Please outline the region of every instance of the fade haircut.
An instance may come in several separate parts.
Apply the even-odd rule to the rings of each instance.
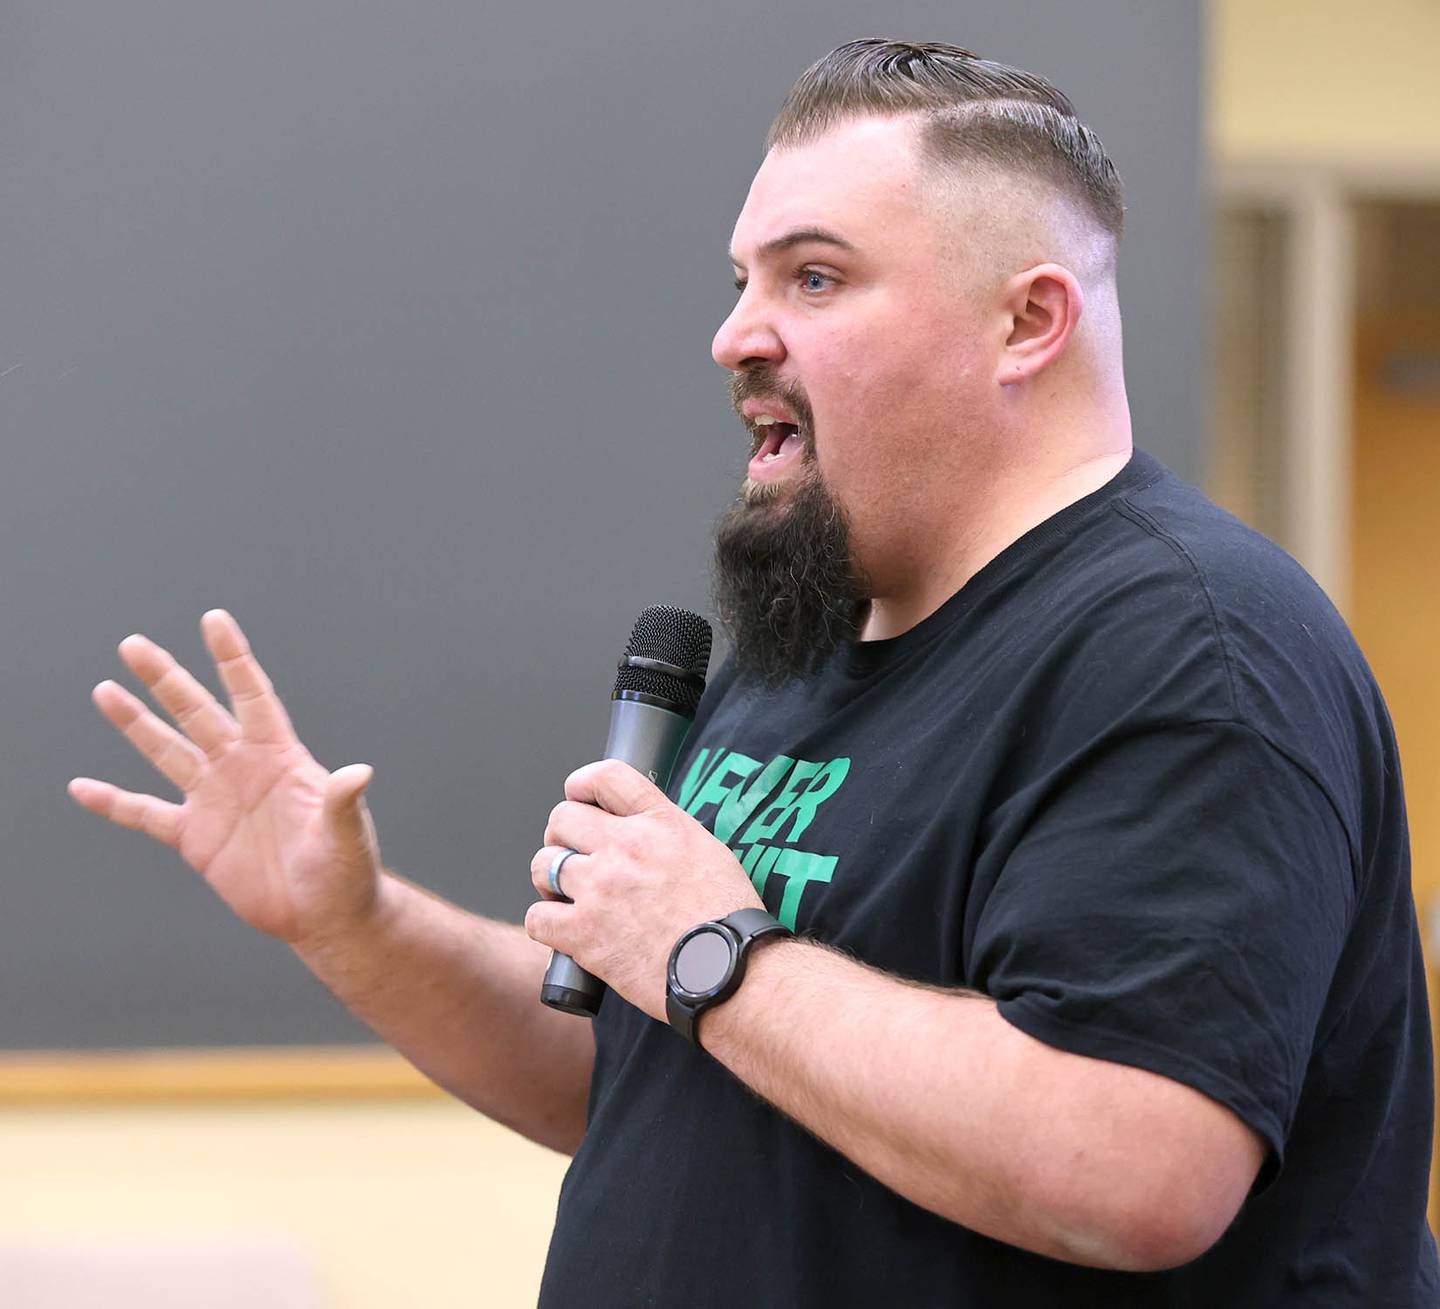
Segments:
[[[916,145],[922,169],[951,174],[977,163],[1036,178],[1077,203],[1118,247],[1123,227],[1123,196],[1120,178],[1097,135],[1079,119],[1066,95],[1041,76],[981,57],[958,46],[938,42],[912,43],[870,38],[844,44],[814,63],[795,83],[766,136],[765,149],[794,147],[810,142],[846,120],[856,117],[918,115],[922,119]]]

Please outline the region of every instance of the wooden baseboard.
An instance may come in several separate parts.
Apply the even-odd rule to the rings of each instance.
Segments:
[[[424,1099],[444,1096],[443,1092],[394,1051],[384,1046],[241,1047],[88,1052],[44,1051],[0,1053],[0,1108],[145,1103],[167,1101],[198,1102],[327,1099]]]

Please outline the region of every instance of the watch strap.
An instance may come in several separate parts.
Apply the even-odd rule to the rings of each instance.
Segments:
[[[731,928],[740,939],[740,948],[742,952],[748,947],[748,942],[760,936],[777,932],[792,935],[792,931],[762,907],[747,907],[735,911],[718,920]]]

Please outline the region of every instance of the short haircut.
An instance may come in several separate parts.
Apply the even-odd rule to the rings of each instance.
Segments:
[[[1042,180],[1076,202],[1118,244],[1122,232],[1124,208],[1121,181],[1098,136],[1079,120],[1066,94],[1036,74],[982,58],[958,46],[935,42],[911,43],[870,38],[844,44],[815,62],[795,83],[766,136],[765,150],[803,145],[844,121],[858,117],[918,115],[921,121],[917,145],[922,166],[941,172],[977,162]]]

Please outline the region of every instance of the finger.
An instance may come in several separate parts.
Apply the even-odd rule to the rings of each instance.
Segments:
[[[568,799],[598,806],[613,815],[628,816],[669,802],[662,790],[628,763],[618,760],[604,760],[579,768],[566,779],[565,792]]]
[[[109,783],[78,776],[69,783],[68,790],[72,798],[84,808],[123,827],[141,831],[172,848],[178,848],[182,829],[181,807],[152,796],[125,791]]]
[[[239,736],[239,727],[231,716],[205,688],[163,648],[142,635],[136,633],[120,643],[119,652],[124,661],[174,719],[178,726],[211,758]]]
[[[285,744],[296,739],[289,718],[268,677],[253,654],[239,625],[229,613],[220,609],[212,609],[202,616],[201,625],[207,647],[215,661],[221,679],[230,697],[232,710],[246,739],[262,743]]]
[[[619,818],[593,806],[572,801],[560,802],[552,811],[543,838],[545,846],[568,847],[585,852],[593,852],[607,843],[607,839],[613,836]]]
[[[565,948],[568,939],[566,934],[567,918],[575,910],[561,902],[550,900],[541,900],[531,904],[525,914],[524,927],[531,939],[567,954],[573,953]]]
[[[530,867],[533,887],[545,899],[558,899],[550,885],[549,871],[552,861],[565,853],[568,847],[547,845],[541,848],[532,859]],[[573,903],[576,878],[583,878],[584,869],[580,865],[589,863],[589,857],[576,852],[570,854],[565,860],[559,876],[564,901]]]
[[[199,780],[205,769],[205,757],[193,743],[160,719],[129,691],[115,682],[107,680],[97,685],[92,692],[92,698],[102,713],[158,771],[187,794]]]
[[[329,775],[323,800],[323,809],[325,820],[340,843],[340,849],[353,850],[366,850],[373,837],[374,829],[363,796],[374,776],[373,768],[364,764],[344,766]]]

